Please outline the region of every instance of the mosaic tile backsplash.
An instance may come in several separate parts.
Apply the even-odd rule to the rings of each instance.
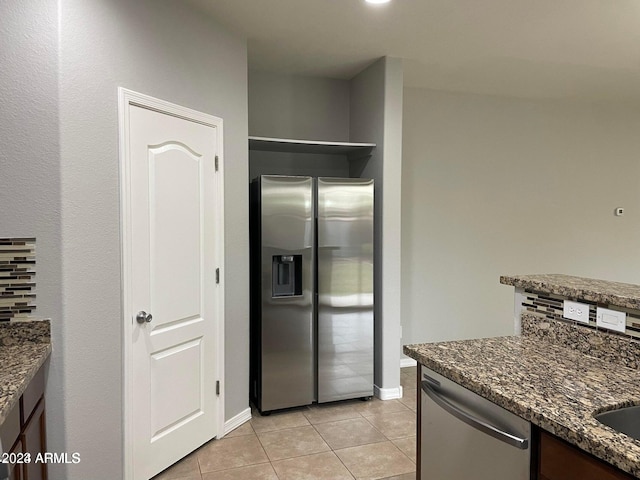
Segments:
[[[563,301],[566,297],[561,296],[548,293],[541,293],[528,290],[524,291],[525,298],[522,304],[526,311],[543,315],[547,318],[570,324],[598,330],[596,323],[596,309],[599,304],[579,298],[576,300],[589,305],[589,319],[588,323],[580,323],[563,317]],[[611,334],[632,337],[640,340],[640,310],[632,309],[608,305],[602,305],[608,308],[625,312],[627,316],[626,333],[622,334],[615,332],[610,332]]]
[[[36,238],[0,238],[0,322],[29,318],[36,307],[35,302],[35,266],[36,260],[35,256]]]
[[[640,285],[608,281],[557,274],[537,274],[533,275],[501,276],[500,283],[514,286],[520,290],[521,310],[521,332],[523,336],[533,337],[576,350],[593,357],[620,364],[640,371]],[[619,332],[598,326],[596,320],[597,307],[602,307],[626,313],[625,332]],[[563,304],[566,299],[579,302],[588,306],[588,320],[583,323],[563,317]]]

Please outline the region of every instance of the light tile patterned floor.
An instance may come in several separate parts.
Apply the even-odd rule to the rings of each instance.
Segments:
[[[404,392],[403,399],[383,401],[376,399],[366,402],[357,400],[295,409],[263,417],[255,411],[251,420],[219,440],[213,440],[157,476],[152,480],[375,480],[415,480],[416,438],[416,367],[402,368],[401,379]]]

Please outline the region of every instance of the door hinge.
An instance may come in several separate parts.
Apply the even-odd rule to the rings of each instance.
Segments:
[[[216,395],[220,396],[220,382],[218,379],[216,382]]]
[[[216,154],[215,159],[215,171],[218,171],[219,169],[219,158]]]
[[[220,269],[218,268],[216,268],[216,274],[215,272],[216,278],[216,284],[219,284],[220,282]]]

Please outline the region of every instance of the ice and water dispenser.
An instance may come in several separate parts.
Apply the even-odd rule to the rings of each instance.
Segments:
[[[302,295],[302,255],[274,255],[272,258],[272,297],[279,297],[298,296]]]

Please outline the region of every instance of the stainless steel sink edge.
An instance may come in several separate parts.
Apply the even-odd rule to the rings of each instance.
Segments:
[[[604,425],[609,427],[617,432],[622,433],[636,440],[640,440],[640,402],[634,401],[629,401],[619,405],[606,407],[595,412],[593,416],[599,422]]]

